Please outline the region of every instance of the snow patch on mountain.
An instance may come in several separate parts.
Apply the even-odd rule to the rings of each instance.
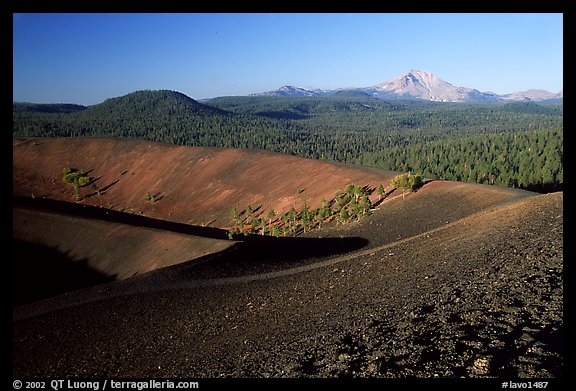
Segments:
[[[543,90],[539,89],[533,89],[525,91],[517,92],[509,94],[502,95],[501,98],[505,100],[522,101],[540,101],[552,99],[559,99],[563,98],[563,91],[555,94],[548,91]]]
[[[502,101],[540,101],[550,99],[563,99],[563,91],[556,94],[542,90],[531,90],[502,95],[491,92],[482,92],[476,89],[456,86],[443,80],[431,72],[416,70],[411,70],[404,74],[371,87],[357,88],[341,88],[329,90],[309,89],[285,85],[276,90],[250,95],[254,96],[306,96],[310,97],[340,95],[357,96],[363,96],[363,92],[371,97],[381,99],[414,99],[443,102],[469,102],[484,103]]]
[[[262,93],[251,94],[250,96],[317,96],[326,95],[321,89],[308,90],[304,88],[286,85],[275,90]]]
[[[420,99],[432,101],[449,102],[467,102],[492,101],[497,100],[496,94],[483,93],[475,89],[455,86],[443,80],[434,74],[426,71],[412,70],[395,78],[379,84],[371,88],[373,96],[395,96],[406,99]]]

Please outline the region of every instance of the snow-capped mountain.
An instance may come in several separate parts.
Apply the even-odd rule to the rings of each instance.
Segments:
[[[542,90],[530,90],[522,92],[500,95],[490,92],[483,92],[472,88],[455,86],[441,79],[431,72],[414,70],[410,70],[404,74],[371,87],[357,88],[340,88],[331,90],[309,89],[291,86],[284,86],[276,90],[250,95],[254,96],[327,96],[336,95],[345,90],[348,95],[356,93],[360,96],[363,92],[372,97],[382,99],[419,99],[431,101],[450,102],[474,102],[521,101],[538,101],[550,99],[563,99],[563,91],[556,94]]]
[[[375,97],[383,97],[387,98],[394,97],[397,99],[420,99],[432,101],[453,102],[485,102],[498,100],[498,96],[491,93],[483,93],[475,89],[463,87],[457,87],[441,79],[432,73],[424,71],[411,70],[391,80],[386,81],[375,86],[365,89],[365,91]]]
[[[250,94],[250,96],[319,96],[328,95],[325,91],[317,89],[313,90],[309,90],[302,88],[293,86],[285,85],[275,90],[262,93]]]
[[[563,99],[563,91],[556,94],[554,94],[548,91],[536,89],[532,89],[530,90],[502,95],[501,98],[505,100],[524,101],[538,101],[554,99]]]

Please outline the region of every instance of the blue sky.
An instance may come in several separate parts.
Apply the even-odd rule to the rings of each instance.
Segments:
[[[563,14],[265,14],[13,14],[13,100],[26,102],[96,104],[106,99],[145,89],[169,89],[179,91],[195,99],[263,92],[287,85],[309,88],[368,87],[395,77],[412,69],[430,71],[452,84],[501,94],[532,89],[543,89],[556,93],[563,89]]]

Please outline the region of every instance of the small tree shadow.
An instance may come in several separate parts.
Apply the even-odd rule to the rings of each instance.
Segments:
[[[89,198],[97,195],[100,196],[106,194],[106,191],[110,188],[115,185],[120,181],[118,180],[117,180],[101,188],[95,187],[98,189],[84,197],[85,198]],[[97,181],[95,180],[91,183],[95,183]]]
[[[156,194],[152,195],[152,196],[154,200],[154,202],[157,202],[164,198],[164,194],[161,192],[157,192]]]
[[[380,197],[378,201],[377,201],[373,204],[373,208],[376,208],[380,206],[391,194],[395,192],[398,188],[393,188],[389,191],[384,193],[382,197]]]

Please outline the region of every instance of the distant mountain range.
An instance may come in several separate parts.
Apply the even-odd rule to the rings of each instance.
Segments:
[[[414,99],[443,102],[458,102],[485,103],[503,101],[540,101],[556,99],[563,99],[563,91],[556,94],[542,90],[531,90],[501,95],[490,92],[482,92],[476,89],[464,87],[457,87],[443,80],[431,72],[411,70],[393,79],[392,79],[371,87],[357,88],[341,88],[329,90],[315,89],[311,90],[293,86],[283,86],[276,90],[261,93],[251,94],[251,96],[330,96],[335,95],[358,96],[368,96],[376,98],[389,100],[402,99]]]

